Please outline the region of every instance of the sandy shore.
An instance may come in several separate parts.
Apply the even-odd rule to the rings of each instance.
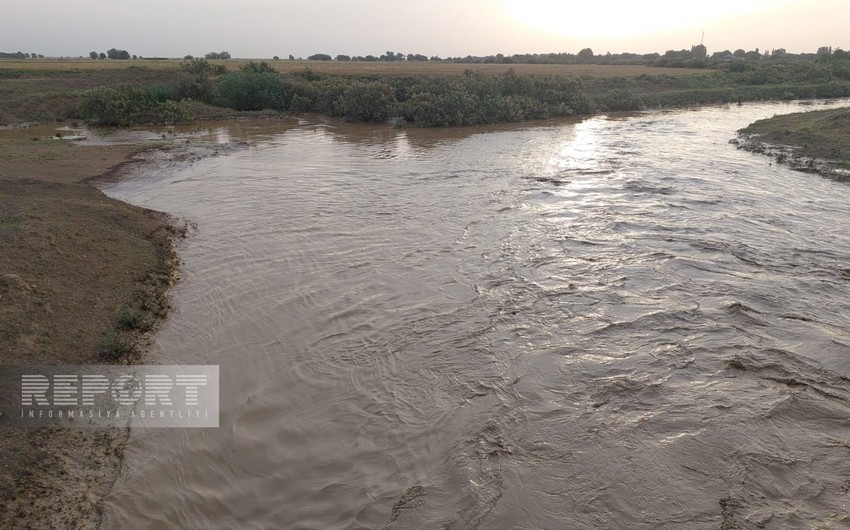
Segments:
[[[145,348],[169,308],[168,290],[176,279],[178,262],[172,241],[186,234],[187,223],[162,213],[136,207],[108,197],[95,186],[99,183],[132,173],[136,178],[150,168],[175,170],[201,159],[238,148],[230,144],[218,145],[192,140],[83,145],[71,140],[56,140],[51,127],[0,131],[0,244],[4,250],[0,263],[0,364],[82,364],[143,362]],[[64,430],[5,428],[0,443],[0,528],[98,528],[102,513],[101,502],[120,472],[129,429]],[[130,328],[118,317],[126,310],[141,315],[145,326]],[[109,332],[131,348],[118,356],[103,339]]]

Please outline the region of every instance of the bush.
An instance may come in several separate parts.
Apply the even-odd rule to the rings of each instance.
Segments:
[[[129,357],[136,352],[137,347],[131,337],[112,331],[110,331],[103,334],[101,341],[101,354],[103,358],[109,361],[114,361]]]
[[[118,324],[123,328],[127,330],[132,330],[145,332],[150,331],[153,327],[152,321],[139,311],[131,308],[124,308],[118,318]]]
[[[189,106],[189,100],[173,101],[175,100],[168,100],[155,104],[137,116],[135,123],[152,123],[173,125],[173,124],[189,122],[194,118]]]
[[[121,85],[115,88],[98,88],[86,94],[80,112],[82,118],[92,120],[99,125],[129,125],[134,123],[134,118],[146,110],[151,104],[145,90],[131,85]]]
[[[396,108],[395,91],[390,85],[378,82],[366,82],[358,81],[348,86],[336,101],[337,112],[347,120],[358,121],[371,121],[376,122],[385,121],[396,114]]]
[[[644,107],[643,101],[638,97],[634,96],[630,90],[623,88],[619,88],[613,90],[609,93],[600,99],[599,104],[600,110],[613,111],[630,111],[639,110]]]
[[[222,105],[236,110],[249,111],[268,109],[285,110],[283,87],[280,77],[274,73],[258,73],[246,71],[241,71],[236,73],[230,73],[221,78],[218,84],[218,91],[219,99]]]
[[[296,93],[291,97],[291,102],[289,106],[289,110],[294,113],[302,113],[309,112],[313,110],[313,100],[305,96],[300,95]]]
[[[189,121],[191,117],[186,102],[178,102],[167,99],[167,90],[160,87],[152,87],[144,89],[130,85],[121,85],[114,88],[98,88],[86,94],[78,113],[81,118],[88,119],[99,125],[119,125],[123,126],[139,123],[166,123],[171,124],[184,121]]]
[[[198,76],[211,76],[222,75],[226,73],[226,67],[223,65],[218,65],[211,63],[206,59],[191,59],[191,56],[186,56],[190,59],[180,64],[180,70],[188,74]]]
[[[240,70],[247,73],[276,73],[276,70],[270,65],[264,61],[260,62],[251,61],[245,65]]]

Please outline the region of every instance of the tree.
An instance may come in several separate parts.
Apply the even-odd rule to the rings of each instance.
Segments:
[[[91,59],[98,59],[98,53],[95,51],[91,51],[89,55]]]
[[[122,59],[120,60],[130,59],[130,54],[125,50],[121,50],[114,48],[110,48],[112,49],[107,50],[106,54],[109,59]]]
[[[107,58],[107,55],[105,53],[101,52],[99,55],[99,59],[103,60]]]
[[[227,60],[231,58],[230,52],[225,51],[220,52],[210,52],[205,55],[205,58],[209,60]]]
[[[594,58],[594,54],[591,48],[585,48],[580,50],[577,56],[580,62],[588,62]]]
[[[188,54],[184,56],[184,60],[192,60],[193,58],[193,56],[189,54]]]
[[[702,44],[698,45],[692,46],[691,53],[692,57],[698,59],[702,59],[706,58],[707,54],[707,48]]]
[[[295,59],[294,55],[290,54],[288,57],[288,60],[292,61],[296,60]]]
[[[279,61],[280,59],[280,57],[276,55],[271,58],[275,61]]]
[[[315,54],[307,57],[308,60],[321,61],[331,61],[332,57],[330,55],[321,53],[319,54]]]

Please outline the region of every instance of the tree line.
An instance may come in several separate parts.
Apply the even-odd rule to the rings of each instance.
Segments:
[[[44,58],[43,54],[30,53],[18,51],[16,52],[0,52],[0,59],[16,59],[39,58]]]

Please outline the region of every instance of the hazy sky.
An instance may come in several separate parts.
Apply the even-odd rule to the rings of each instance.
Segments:
[[[48,0],[37,2],[8,2],[0,19],[0,51],[38,52],[49,56],[77,56],[114,47],[144,56],[179,56],[226,50],[236,57],[306,56],[316,53],[359,55],[380,55],[386,51],[451,56],[552,52],[575,52],[590,46],[595,53],[648,52],[687,48],[699,43],[703,30],[709,53],[720,50],[785,48],[790,52],[814,52],[819,45],[850,49],[850,0],[710,0],[701,3],[684,0],[591,0],[571,1],[539,0],[308,0],[289,1],[255,0]]]

